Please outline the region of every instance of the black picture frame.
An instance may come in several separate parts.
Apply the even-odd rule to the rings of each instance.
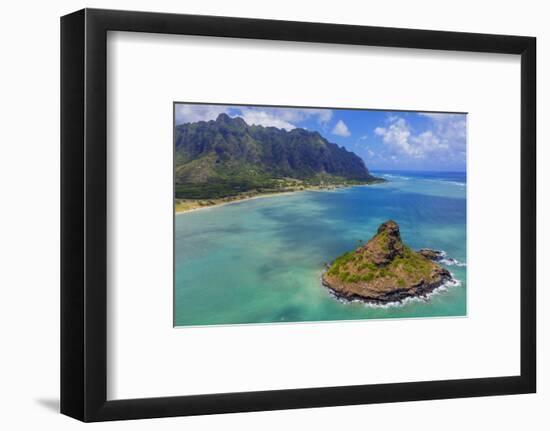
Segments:
[[[90,9],[84,9],[61,18],[61,413],[83,421],[99,421],[345,405],[529,393],[536,392],[536,38],[527,37],[267,20]],[[521,306],[521,375],[469,379],[297,389],[117,400],[107,401],[107,150],[107,31],[122,31],[357,45],[510,54],[521,56]]]

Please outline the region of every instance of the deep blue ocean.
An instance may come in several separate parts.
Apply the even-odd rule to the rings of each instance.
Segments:
[[[372,171],[374,175],[386,178],[387,183],[338,189],[333,191],[309,191],[264,197],[176,215],[175,230],[175,279],[174,322],[176,326],[195,325],[323,321],[365,319],[458,316],[466,316],[466,173],[456,173],[391,171],[393,172]],[[445,251],[449,259],[447,267],[457,281],[456,285],[440,289],[425,300],[415,299],[398,304],[378,306],[357,302],[339,302],[319,282],[325,264],[341,254],[357,247],[358,240],[369,240],[380,224],[392,218],[399,224],[403,241],[414,249],[426,247]]]

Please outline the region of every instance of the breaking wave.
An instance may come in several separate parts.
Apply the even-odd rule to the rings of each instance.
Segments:
[[[443,250],[441,250],[442,259],[441,259],[436,262],[449,266],[467,267],[466,263],[459,261],[458,260],[448,256],[446,252]]]
[[[440,286],[428,293],[422,296],[412,297],[408,297],[398,301],[382,303],[357,298],[347,299],[339,295],[334,291],[332,289],[328,288],[329,295],[342,304],[359,303],[363,305],[367,308],[379,308],[386,309],[402,307],[410,303],[419,302],[425,303],[429,302],[431,297],[445,292],[452,288],[461,286],[462,282],[454,277],[455,276],[451,272],[452,278]]]

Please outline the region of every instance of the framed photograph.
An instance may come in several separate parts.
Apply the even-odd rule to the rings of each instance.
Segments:
[[[204,16],[85,9],[61,18],[61,412],[83,421],[97,421],[529,393],[536,389],[536,222],[535,218],[536,138],[536,40],[525,37]]]

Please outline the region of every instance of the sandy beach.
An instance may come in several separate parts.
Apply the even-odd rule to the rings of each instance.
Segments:
[[[250,200],[296,193],[307,191],[311,191],[307,189],[302,190],[286,191],[270,193],[262,193],[252,196],[236,196],[233,198],[213,199],[205,200],[190,200],[182,204],[189,207],[182,209],[178,209],[178,204],[176,203],[175,215],[179,215],[202,210],[210,209],[230,204],[242,202]]]
[[[308,191],[330,191],[346,187],[350,187],[354,185],[341,185],[319,186],[302,187],[298,189],[289,190],[285,190],[277,192],[259,193],[252,195],[246,194],[223,198],[215,199],[185,200],[176,200],[175,209],[175,215],[179,215],[195,211],[197,211],[245,201],[262,198],[283,195]]]
[[[359,186],[370,186],[387,181],[383,179],[366,184],[337,184],[323,185],[301,186],[295,189],[288,189],[279,191],[267,192],[253,194],[247,193],[230,197],[207,199],[176,199],[175,207],[175,215],[180,215],[185,213],[217,207],[233,203],[241,202],[254,199],[283,195],[308,191],[320,192],[333,191],[338,189]]]

